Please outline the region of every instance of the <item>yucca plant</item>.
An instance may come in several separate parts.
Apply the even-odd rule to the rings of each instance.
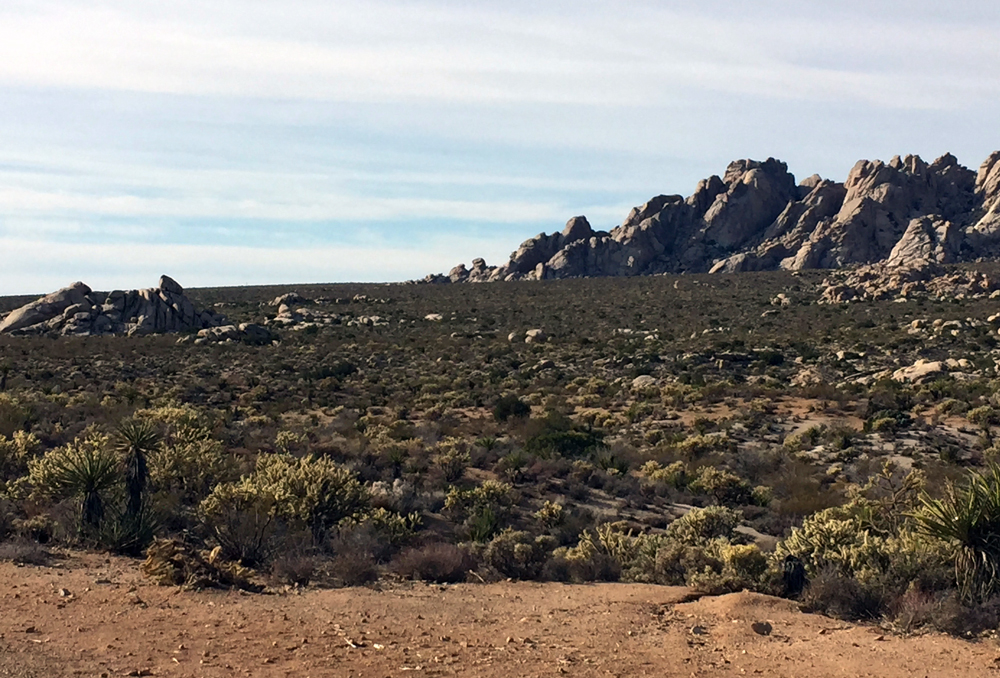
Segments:
[[[949,484],[942,499],[932,499],[924,495],[921,499],[922,506],[913,515],[922,534],[950,543],[955,548],[954,561],[956,582],[962,596],[969,601],[983,601],[1000,591],[1000,466],[990,463],[984,473],[971,472],[960,486]]]
[[[123,455],[123,462],[126,499],[125,515],[135,518],[143,511],[143,496],[148,476],[147,455],[155,450],[160,441],[160,437],[153,424],[146,420],[127,419],[121,423],[116,432],[116,449]]]
[[[120,458],[107,444],[107,438],[103,436],[92,436],[81,440],[76,440],[66,446],[53,450],[29,464],[31,482],[40,494],[58,499],[77,496],[81,498],[80,513],[81,532],[93,534],[97,531],[104,517],[106,496],[121,480]]]

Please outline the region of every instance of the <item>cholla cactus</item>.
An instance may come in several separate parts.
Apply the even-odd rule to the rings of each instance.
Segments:
[[[640,475],[654,482],[659,482],[679,487],[683,487],[687,481],[687,467],[685,463],[681,461],[676,461],[664,467],[656,461],[650,460],[643,464],[638,471]]]
[[[541,509],[534,513],[534,517],[544,528],[553,528],[562,524],[565,519],[564,505],[549,501],[545,501]]]

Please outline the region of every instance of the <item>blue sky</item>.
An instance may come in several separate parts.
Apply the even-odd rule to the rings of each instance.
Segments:
[[[841,181],[857,160],[916,152],[930,159],[950,150],[974,169],[999,145],[1000,67],[1000,5],[994,2],[647,2],[387,2],[383,0],[171,0],[5,0],[0,6],[0,294],[46,292],[80,279],[99,289],[149,286],[164,272],[188,286],[410,279],[482,256],[498,264],[527,236],[560,229],[570,216],[586,214],[596,228],[612,228],[636,205],[659,193],[691,193],[697,181],[738,158],[780,157],[800,179],[815,172]]]

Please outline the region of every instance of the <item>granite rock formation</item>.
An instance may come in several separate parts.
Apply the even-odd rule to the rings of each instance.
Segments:
[[[713,176],[700,182],[692,196],[661,195],[632,210],[623,223],[609,231],[595,231],[583,216],[572,218],[561,233],[540,234],[524,242],[503,265],[489,266],[481,259],[474,260],[471,269],[459,264],[446,275],[430,275],[423,282],[478,282],[600,276],[626,276],[671,273],[731,272],[783,269],[840,268],[884,262],[895,268],[954,263],[984,257],[1000,257],[1000,150],[990,156],[977,173],[963,166],[949,153],[929,164],[917,156],[896,157],[889,161],[858,161],[843,183],[812,176],[797,184],[785,163],[772,158],[765,161],[743,160],[731,163],[722,177]]]
[[[98,294],[85,284],[80,282],[36,300],[8,314],[0,323],[0,334],[46,334],[83,336],[113,334],[137,335],[198,330],[225,325],[225,318],[207,310],[199,311],[185,295],[182,287],[170,277],[162,275],[156,288]]]

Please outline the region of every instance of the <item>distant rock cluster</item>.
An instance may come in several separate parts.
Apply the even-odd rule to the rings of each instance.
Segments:
[[[892,266],[891,262],[882,262],[834,272],[822,282],[819,303],[839,304],[855,301],[875,301],[893,299],[906,299],[918,296],[927,296],[945,299],[979,298],[986,296],[993,298],[1000,296],[1000,282],[980,272],[970,271],[945,272],[938,264],[925,260],[919,260]]]
[[[0,334],[46,334],[82,336],[118,334],[137,335],[209,329],[225,325],[227,319],[208,310],[199,311],[185,295],[181,286],[169,276],[162,276],[156,288],[125,291],[113,291],[104,296],[94,292],[84,283],[78,282],[26,305],[8,314],[0,324]]]
[[[700,182],[692,196],[661,195],[632,210],[623,223],[609,232],[593,230],[585,217],[572,217],[561,233],[541,234],[526,241],[501,266],[488,266],[483,259],[475,259],[470,270],[463,263],[444,275],[428,275],[422,282],[478,282],[600,276],[628,276],[667,273],[733,272],[784,269],[838,268],[883,262],[893,267],[953,263],[1000,255],[1000,151],[991,155],[976,173],[961,165],[950,153],[929,164],[917,156],[895,157],[890,162],[858,161],[843,184],[814,175],[797,184],[784,162],[743,160],[731,163],[722,177],[714,176]]]
[[[368,305],[389,303],[390,299],[376,298],[359,294],[351,298],[323,299],[310,300],[292,291],[276,298],[268,305],[278,307],[275,316],[265,321],[266,326],[297,331],[317,330],[323,326],[343,325],[349,327],[387,327],[391,319],[383,315],[367,314],[358,316],[333,312],[324,307],[329,305],[360,304]]]

